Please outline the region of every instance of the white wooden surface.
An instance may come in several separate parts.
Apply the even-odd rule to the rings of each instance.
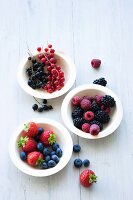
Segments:
[[[132,56],[133,48],[133,0],[127,0],[61,0],[0,0],[0,82],[1,92],[0,105],[1,121],[0,132],[1,136],[0,143],[0,175],[1,179],[0,184],[0,200],[54,200],[74,200],[131,200],[132,196],[133,174],[132,176],[133,162],[133,97],[132,79],[133,75],[133,60]],[[87,83],[91,83],[95,79],[102,76],[106,77],[108,81],[108,87],[114,90],[122,100],[124,111],[124,118],[120,127],[116,132],[107,138],[96,141],[88,141],[77,137],[72,134],[74,143],[79,142],[82,147],[80,158],[89,158],[91,162],[91,168],[95,171],[98,176],[98,182],[94,187],[87,189],[79,186],[79,170],[73,169],[73,161],[76,156],[73,157],[65,169],[59,173],[50,177],[44,178],[38,178],[30,177],[17,170],[11,162],[8,153],[8,145],[9,137],[17,126],[25,120],[35,117],[49,117],[57,120],[61,122],[60,106],[64,97],[50,101],[54,106],[54,111],[44,114],[34,113],[31,108],[34,102],[32,98],[21,90],[16,81],[16,69],[21,58],[25,55],[27,50],[26,41],[32,50],[39,45],[46,44],[46,40],[52,43],[56,49],[61,50],[69,54],[74,60],[78,71],[77,76],[76,85]],[[100,70],[96,71],[89,67],[92,58],[100,58],[102,61],[102,66]]]

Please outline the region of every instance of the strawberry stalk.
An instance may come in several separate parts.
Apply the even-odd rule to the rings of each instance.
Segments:
[[[36,162],[36,166],[40,166],[42,162],[43,164],[44,160],[40,157],[39,157]]]
[[[95,182],[96,184],[97,180],[97,176],[93,174],[90,174],[89,179],[89,183],[94,183]]]
[[[26,137],[23,137],[21,136],[19,141],[17,142],[18,148],[23,147],[28,139],[27,135]]]
[[[50,137],[48,139],[50,145],[51,143],[51,145],[55,143],[56,141],[56,135],[54,134],[50,134]]]
[[[24,131],[26,131],[27,132],[29,128],[29,123],[25,124],[24,125]]]

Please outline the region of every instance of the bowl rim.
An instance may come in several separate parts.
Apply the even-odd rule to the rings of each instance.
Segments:
[[[56,51],[55,54],[56,55],[62,58],[67,62],[71,64],[68,65],[68,70],[70,73],[68,81],[66,82],[64,87],[60,90],[52,93],[51,94],[47,93],[42,93],[37,90],[35,90],[28,86],[28,84],[24,81],[23,70],[24,67],[27,61],[27,57],[24,57],[19,64],[17,70],[17,80],[21,88],[27,93],[32,96],[37,97],[35,98],[46,99],[51,99],[59,97],[63,95],[68,91],[70,90],[70,89],[73,85],[75,81],[76,77],[76,67],[73,61],[68,55],[61,51]],[[36,56],[40,53],[38,53],[34,51],[33,56]]]
[[[44,177],[49,176],[55,174],[64,168],[68,163],[72,155],[73,143],[71,136],[68,130],[60,123],[54,120],[53,120],[46,118],[35,118],[28,120],[23,123],[17,128],[11,136],[10,138],[9,145],[8,149],[10,158],[13,163],[19,170],[28,175],[36,177]],[[62,133],[66,135],[67,142],[69,145],[68,144],[67,154],[65,155],[65,159],[61,164],[49,169],[46,170],[31,168],[22,167],[24,166],[20,165],[21,162],[24,162],[17,156],[16,152],[16,148],[15,143],[16,145],[16,140],[20,133],[23,129],[23,127],[24,123],[27,123],[32,121],[38,123],[40,123],[45,124],[45,123],[53,126],[60,130]]]
[[[119,126],[122,120],[123,116],[123,110],[121,102],[117,95],[110,89],[106,87],[100,85],[94,84],[84,84],[86,85],[81,85],[75,88],[68,93],[64,99],[61,108],[61,115],[64,123],[67,128],[75,134],[83,138],[90,139],[98,139],[103,138],[113,133]],[[116,121],[113,122],[113,126],[110,127],[106,130],[101,131],[102,135],[100,134],[96,136],[91,136],[93,135],[84,132],[80,130],[73,125],[69,119],[67,112],[69,110],[67,109],[70,101],[71,101],[72,97],[76,95],[78,93],[85,90],[98,90],[106,94],[112,95],[111,96],[115,99],[117,106],[117,110],[119,117]]]

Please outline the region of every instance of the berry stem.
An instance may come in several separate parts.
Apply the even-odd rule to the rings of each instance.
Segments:
[[[42,106],[43,106],[34,96],[33,97],[37,103],[41,105]]]

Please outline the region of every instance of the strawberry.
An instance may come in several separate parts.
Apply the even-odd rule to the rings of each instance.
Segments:
[[[37,124],[33,122],[30,122],[24,125],[24,135],[29,137],[33,137],[37,135],[38,133],[38,128]]]
[[[43,154],[39,152],[35,151],[32,152],[27,155],[27,163],[32,166],[37,166],[41,164],[44,160],[43,159]]]
[[[37,146],[37,144],[33,138],[30,138],[26,136],[27,137],[23,137],[21,136],[19,141],[18,142],[18,146],[20,149],[21,147],[23,151],[28,152],[28,153],[36,150]]]
[[[56,142],[56,135],[51,131],[47,130],[43,132],[40,137],[40,141],[46,146],[50,146]]]
[[[80,175],[80,181],[81,185],[83,185],[85,187],[89,187],[94,183],[96,183],[97,179],[97,177],[93,171],[91,170],[84,170]]]

